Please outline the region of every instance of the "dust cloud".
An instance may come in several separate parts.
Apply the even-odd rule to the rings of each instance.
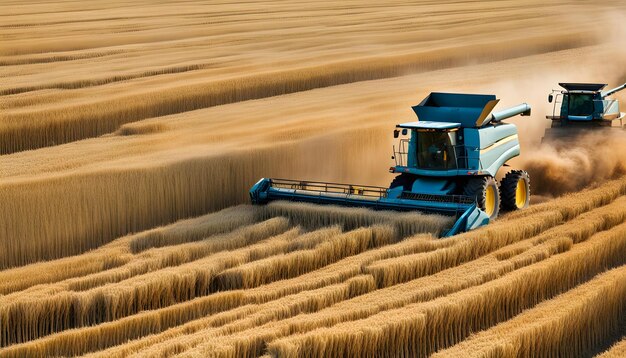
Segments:
[[[578,191],[586,187],[598,186],[607,180],[626,174],[626,131],[622,132],[616,128],[610,134],[602,133],[591,133],[567,142],[557,142],[541,145],[537,150],[532,150],[522,158],[522,165],[531,175],[533,186],[533,193],[545,196],[558,196],[570,192]]]

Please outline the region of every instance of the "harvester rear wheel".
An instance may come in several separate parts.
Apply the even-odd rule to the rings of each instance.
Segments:
[[[468,181],[464,189],[464,195],[468,196],[475,197],[478,207],[484,211],[488,215],[490,219],[495,219],[498,215],[500,207],[500,198],[498,184],[494,178],[490,176],[473,178]]]
[[[389,187],[390,188],[394,188],[400,186],[402,186],[404,191],[410,191],[412,188],[414,180],[415,179],[413,175],[409,174],[402,173],[395,177],[391,183]]]
[[[516,210],[523,209],[529,206],[530,198],[530,178],[527,172],[520,170],[513,170],[508,173],[505,176],[502,180],[500,189],[502,208],[506,210]]]

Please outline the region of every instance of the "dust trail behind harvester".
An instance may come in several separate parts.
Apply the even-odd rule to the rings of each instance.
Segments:
[[[522,158],[523,166],[530,172],[533,182],[533,192],[540,195],[557,196],[569,192],[578,191],[586,187],[599,185],[607,180],[626,174],[626,130],[622,133],[617,130],[609,135],[605,133],[590,133],[576,139],[561,143],[544,144],[537,149]]]

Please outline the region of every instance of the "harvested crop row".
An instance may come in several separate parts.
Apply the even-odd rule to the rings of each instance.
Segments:
[[[603,353],[596,356],[596,358],[620,358],[626,356],[626,338],[623,338],[622,340],[613,345],[610,349]]]
[[[419,303],[380,313],[361,320],[338,324],[330,328],[324,328],[304,334],[296,335],[268,343],[268,350],[273,354],[284,356],[313,356],[326,355],[357,356],[383,354],[401,354],[415,356],[426,356],[438,350],[455,344],[464,339],[472,332],[484,329],[514,316],[522,311],[571,288],[605,270],[626,263],[626,259],[622,254],[626,248],[626,224],[622,224],[610,230],[597,234],[588,240],[576,245],[569,251],[512,273],[494,281],[425,303]]]
[[[436,247],[444,243],[451,243],[454,241],[449,241],[445,240],[447,241],[434,241],[428,242],[428,245],[424,247],[428,247],[428,250],[433,249],[431,248]],[[531,261],[533,260],[532,255],[527,258],[522,257],[517,265],[519,266],[523,266],[525,261],[533,262]],[[570,199],[571,200],[567,200],[566,205],[568,206],[568,210],[574,210],[577,212],[576,209],[576,205],[574,205],[573,209],[570,207],[572,204],[572,200]],[[585,200],[584,204],[580,203],[580,200],[575,200],[577,204],[578,203],[588,207],[589,203],[589,200]],[[501,260],[504,256],[510,255],[505,252],[503,254],[497,253],[499,254]],[[533,244],[541,244],[541,242],[545,241],[545,239],[543,240],[539,240]],[[557,247],[567,247],[567,245],[565,246],[559,246],[563,244],[558,243]],[[610,202],[610,198],[609,201],[603,200],[599,201],[603,203],[606,202]],[[600,196],[604,196],[604,192],[600,192]],[[561,240],[559,239],[554,239],[558,241],[556,242],[561,242]],[[566,239],[564,243],[569,240],[571,241],[570,239]],[[560,249],[558,250],[562,250],[564,249]]]
[[[240,206],[192,219],[177,222],[166,227],[154,229],[118,239],[94,251],[78,256],[72,256],[52,261],[38,263],[7,270],[0,271],[0,294],[6,294],[39,284],[57,282],[75,277],[75,286],[82,287],[98,280],[97,277],[102,277],[101,281],[105,282],[112,277],[111,273],[119,270],[127,272],[128,265],[137,266],[137,256],[133,255],[134,251],[142,251],[150,247],[156,247],[200,240],[216,234],[228,232],[234,229],[254,222],[253,207]],[[232,240],[221,244],[225,248],[232,245]],[[213,249],[219,250],[216,244]]]
[[[3,345],[22,342],[65,329],[118,319],[146,309],[156,309],[204,295],[218,290],[214,280],[215,276],[225,269],[256,259],[283,252],[291,246],[282,236],[274,237],[285,229],[286,218],[274,218],[265,223],[254,225],[262,236],[255,237],[255,241],[260,241],[266,237],[274,236],[270,241],[248,246],[238,251],[227,251],[179,266],[156,271],[152,273],[134,277],[116,284],[110,284],[80,293],[60,291],[51,296],[44,292],[39,292],[23,295],[15,295],[5,298],[6,303],[3,308],[7,322],[17,324],[30,329],[27,336],[9,337]],[[320,250],[310,250],[316,260],[328,263],[341,259],[345,255],[352,255],[389,242],[394,238],[392,229],[381,227],[375,227],[353,231],[336,237],[329,237],[333,230],[324,230],[303,236],[303,240],[291,239],[293,249],[327,240]],[[36,300],[38,308],[28,310]],[[9,330],[2,333],[8,337]],[[228,242],[228,237],[222,241]]]
[[[168,268],[82,292],[61,291],[51,295],[45,291],[29,292],[0,297],[0,330],[0,346],[26,341],[61,330],[113,320],[147,309],[159,308],[207,294],[213,277],[223,270],[249,260],[251,252],[257,249],[253,244],[238,252],[224,251],[181,266]],[[253,234],[247,237],[259,241],[279,235],[288,229],[287,219],[276,218],[253,226]],[[10,330],[14,326],[22,327],[20,331]]]
[[[494,257],[488,257],[430,277],[419,279],[409,283],[371,292],[355,298],[343,301],[314,313],[302,315],[289,319],[272,322],[259,327],[257,322],[247,317],[222,326],[211,327],[192,333],[187,331],[184,344],[189,348],[202,344],[204,350],[218,351],[224,349],[231,356],[253,356],[260,355],[266,342],[297,332],[306,332],[317,328],[331,326],[338,323],[362,318],[384,310],[401,307],[410,303],[429,300],[494,279],[525,265],[529,265],[568,249],[572,241],[564,240],[555,240],[534,247],[524,254],[507,262],[500,262]],[[170,344],[176,344],[177,340],[174,336],[170,341],[162,340],[159,346],[165,348]],[[167,354],[163,351],[158,351],[154,346],[148,349],[151,355]]]
[[[554,236],[569,237],[576,243],[581,241],[598,232],[617,225],[626,221],[626,198],[621,198],[608,205],[592,210],[569,221],[567,226],[559,226],[555,228],[549,229],[556,222],[548,215],[544,225],[535,215],[532,220],[523,220],[518,224],[511,221],[507,222],[509,225],[514,224],[515,228],[499,234],[497,224],[490,230],[496,234],[492,236],[484,235],[484,231],[477,231],[455,239],[455,245],[432,252],[422,253],[375,262],[366,268],[366,272],[375,276],[380,286],[387,286],[410,280],[419,277],[432,274],[439,271],[477,258],[513,242],[527,237],[526,231],[535,231],[534,226],[540,224],[542,233],[536,240],[543,240]],[[529,226],[533,230],[528,230]]]
[[[300,228],[291,229],[286,218],[275,218],[256,224],[242,227],[227,234],[211,236],[202,241],[179,245],[175,249],[169,248],[153,249],[133,256],[127,264],[107,270],[81,277],[75,277],[54,283],[32,287],[20,292],[8,294],[2,298],[2,302],[7,303],[18,300],[28,296],[44,296],[68,290],[83,290],[103,284],[118,282],[132,277],[187,263],[227,250],[243,249],[241,251],[262,254],[266,248],[268,256],[274,254],[287,245],[282,241],[297,237],[301,232]],[[132,237],[122,237],[99,250],[112,255],[124,250],[128,254],[128,244]],[[275,235],[279,235],[273,238],[272,243],[259,250],[257,246],[248,246]],[[74,258],[81,262],[81,255]],[[272,244],[277,241],[278,246]]]
[[[431,233],[437,237],[445,229],[451,227],[453,223],[453,218],[439,215],[426,215],[419,213],[402,213],[386,211],[374,212],[364,208],[350,208],[334,206],[322,206],[302,203],[284,202],[273,202],[259,209],[257,213],[261,219],[279,216],[288,218],[295,224],[311,229],[335,225],[342,225],[343,230],[351,230],[360,227],[378,224],[392,225],[396,230],[399,238],[410,236],[420,233]]]
[[[130,243],[131,252],[136,253],[152,248],[176,245],[201,240],[213,235],[229,232],[239,227],[251,224],[255,222],[255,212],[254,208],[246,206],[236,206],[238,207],[228,208],[215,213],[192,219],[181,221],[167,227],[145,232],[140,235],[136,235]]]
[[[407,239],[401,242],[346,258],[323,268],[292,279],[283,280],[250,290],[221,292],[158,310],[145,312],[116,321],[95,326],[56,334],[31,343],[45,342],[44,347],[54,352],[55,347],[69,342],[82,341],[75,349],[85,349],[81,352],[104,348],[97,338],[105,332],[110,341],[108,345],[122,344],[120,346],[111,348],[102,352],[102,356],[125,356],[133,352],[153,345],[168,337],[178,337],[214,325],[214,317],[197,320],[210,314],[230,309],[233,304],[238,307],[269,302],[283,297],[340,283],[361,274],[361,266],[375,260],[420,251],[431,247],[431,237],[426,235]],[[224,312],[217,315],[221,317],[228,317],[232,320],[243,317]],[[147,336],[178,325],[182,325],[160,334]],[[148,337],[123,344],[131,338],[137,338],[143,336]],[[95,338],[84,342],[81,337],[86,336]],[[141,331],[134,331],[135,327],[142,327]]]
[[[597,277],[592,280],[548,301],[539,304],[531,310],[525,311],[519,315],[488,330],[481,332],[458,344],[433,356],[438,358],[449,357],[530,357],[547,356],[562,357],[566,356],[579,357],[592,355],[596,347],[605,345],[621,335],[621,329],[626,320],[626,266],[621,266]]]
[[[337,302],[357,296],[375,289],[371,276],[361,275],[349,279],[344,282],[331,285],[308,291],[304,291],[262,304],[255,305],[245,304],[226,312],[213,314],[204,319],[208,324],[221,325],[233,320],[244,318],[253,319],[259,324],[275,319],[282,319],[306,312],[330,306]],[[115,337],[120,334],[120,329],[108,329],[108,327],[119,324],[117,322],[103,324],[101,327],[91,327],[67,331],[45,338],[23,344],[16,345],[0,350],[0,356],[7,357],[64,355],[73,355],[80,354],[114,345],[120,342]],[[134,325],[129,328],[129,333],[147,335],[152,329],[145,327],[145,322],[141,320],[135,320]],[[160,318],[164,329],[171,325],[171,321],[180,318],[173,314],[161,314]],[[178,343],[167,348],[170,354],[184,346],[184,341],[178,338]],[[104,336],[113,341],[102,341]],[[124,355],[131,354],[128,350]],[[148,312],[142,315],[152,314]]]
[[[304,291],[297,294],[269,302],[263,305],[255,312],[239,319],[252,326],[261,326],[265,323],[297,316],[310,312],[314,312],[342,301],[369,292],[376,289],[373,279],[368,275],[360,275],[349,279],[343,283],[328,286],[323,288],[310,291]],[[167,356],[182,352],[194,345],[197,339],[197,335],[188,335],[171,340],[164,340],[138,353],[148,356],[156,356],[160,355]],[[239,325],[238,320],[233,323],[225,325],[224,330],[237,330]],[[341,288],[340,292],[336,288]]]
[[[62,285],[64,290],[83,291],[103,285],[119,282],[133,277],[150,273],[169,267],[174,267],[193,262],[224,251],[229,251],[233,256],[245,251],[250,261],[288,251],[293,242],[301,241],[314,244],[325,238],[331,237],[340,231],[335,228],[323,229],[308,235],[302,235],[301,229],[297,227],[275,236],[263,243],[255,244],[268,236],[266,230],[275,230],[271,221],[240,228],[230,233],[208,237],[202,241],[170,247],[150,250],[137,255],[128,264],[114,269],[83,277],[71,279],[52,286],[56,288]],[[286,225],[286,221],[280,222],[279,225]]]
[[[393,241],[395,236],[392,229],[383,228],[376,230],[360,229],[329,240],[312,249],[306,250],[301,250],[288,254],[271,257],[235,267],[224,271],[215,277],[214,282],[216,290],[247,289],[283,279],[292,278],[328,265],[348,256],[352,256],[370,249],[389,244]]]
[[[79,257],[70,257],[48,262],[43,262],[21,267],[0,271],[0,295],[5,295],[37,285],[57,282],[68,278],[89,276],[103,271],[110,270],[123,266],[132,260],[132,255],[116,250],[97,250],[97,251],[84,254]]]

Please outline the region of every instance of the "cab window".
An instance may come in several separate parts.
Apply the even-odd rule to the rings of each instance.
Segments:
[[[581,94],[569,94],[569,108],[568,114],[574,116],[587,116],[593,114],[594,108],[593,99],[593,95]]]
[[[422,169],[439,170],[456,169],[456,157],[454,147],[456,137],[454,132],[440,131],[421,131],[417,133],[417,149],[418,167]]]

